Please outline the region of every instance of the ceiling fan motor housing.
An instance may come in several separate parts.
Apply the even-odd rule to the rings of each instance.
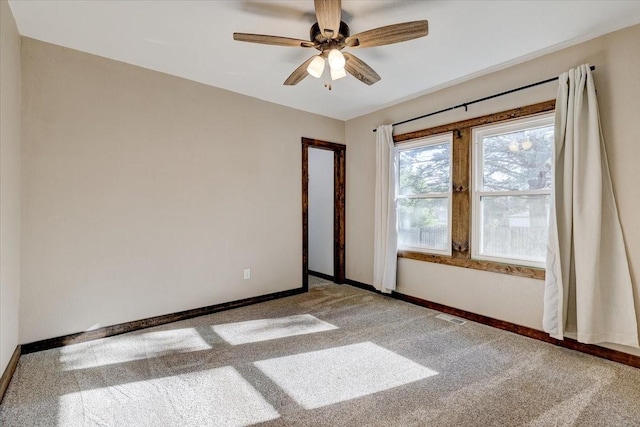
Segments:
[[[310,40],[319,43],[319,44],[316,48],[321,51],[325,50],[329,47],[335,46],[339,49],[345,48],[345,42],[346,38],[350,36],[350,30],[348,26],[345,22],[341,21],[340,24],[338,36],[332,39],[328,39],[321,33],[320,28],[318,23],[313,24],[310,30]]]

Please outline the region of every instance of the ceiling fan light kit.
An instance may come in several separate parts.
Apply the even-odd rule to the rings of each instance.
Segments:
[[[336,69],[332,68],[331,69],[330,71],[331,75],[331,80],[334,81],[344,77],[347,75],[346,71],[344,67]]]
[[[332,70],[337,70],[344,69],[345,64],[346,60],[340,50],[334,48],[329,51],[328,58],[329,64]]]
[[[320,78],[324,72],[325,66],[325,60],[322,56],[318,55],[319,56],[315,56],[309,64],[306,70],[312,76],[316,78]]]
[[[317,49],[321,53],[308,59],[301,65],[285,80],[284,85],[296,85],[308,75],[319,78],[323,75],[327,63],[329,64],[331,79],[335,80],[345,77],[347,73],[366,84],[371,86],[382,78],[368,65],[352,54],[340,52],[346,47],[353,48],[362,48],[386,45],[423,37],[428,35],[428,21],[424,20],[408,22],[381,27],[359,33],[351,36],[348,25],[341,20],[342,12],[340,0],[314,0],[317,22],[310,28],[310,41],[277,36],[242,33],[233,33],[234,40],[271,45],[311,48]],[[331,90],[331,85],[324,84]]]

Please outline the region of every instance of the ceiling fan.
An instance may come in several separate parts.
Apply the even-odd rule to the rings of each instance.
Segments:
[[[372,68],[355,56],[347,52],[341,52],[345,47],[356,48],[364,48],[392,44],[426,36],[428,32],[428,20],[413,21],[381,27],[351,35],[348,25],[341,20],[342,12],[340,0],[314,0],[317,22],[310,28],[310,41],[285,37],[258,34],[238,33],[233,34],[234,40],[254,43],[283,46],[310,48],[316,48],[320,53],[311,57],[301,65],[285,80],[284,85],[296,85],[308,75],[320,78],[328,66],[332,81],[346,76],[347,72],[368,85],[378,82],[381,78]],[[331,90],[331,84],[324,84]]]

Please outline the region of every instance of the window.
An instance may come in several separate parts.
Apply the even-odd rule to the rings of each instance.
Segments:
[[[544,268],[548,230],[549,205],[552,180],[552,169],[554,130],[554,115],[537,116],[473,128],[472,133],[473,148],[472,233],[472,258]]]
[[[452,175],[451,171],[452,155],[452,137],[450,133],[422,139],[397,147],[397,162],[398,180],[396,192],[397,204],[398,245],[402,249],[434,254],[451,255],[451,203]]]
[[[399,234],[398,257],[544,280],[551,186],[554,130],[553,115],[555,100],[534,104],[394,136],[398,160],[399,183],[397,193],[397,209]]]

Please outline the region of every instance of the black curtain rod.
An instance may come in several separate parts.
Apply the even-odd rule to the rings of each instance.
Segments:
[[[466,112],[468,106],[477,103],[512,93],[533,87],[555,81],[557,81],[559,77],[555,77],[520,87],[485,97],[464,103],[454,106],[430,113],[417,117],[416,117],[392,124],[392,126],[396,126],[400,125],[431,116],[439,114],[445,112],[464,107]],[[596,70],[595,66],[590,66],[591,71]],[[373,133],[377,131],[377,129],[373,129]]]

